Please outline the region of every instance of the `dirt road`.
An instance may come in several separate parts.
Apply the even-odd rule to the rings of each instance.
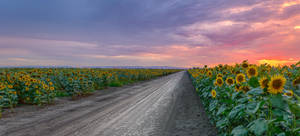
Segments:
[[[16,110],[16,113],[4,118],[0,120],[0,136],[169,136],[203,136],[216,135],[215,128],[210,125],[198,97],[195,92],[187,73],[184,71],[156,79],[118,88],[112,88],[98,91],[94,95],[74,101],[67,99],[59,99],[57,104],[41,108],[36,108],[36,106],[26,106]]]

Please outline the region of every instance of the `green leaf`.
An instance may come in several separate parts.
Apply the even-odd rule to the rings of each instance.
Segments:
[[[247,136],[248,132],[248,130],[244,127],[241,125],[236,127],[232,130],[231,135],[236,136]]]
[[[248,124],[248,126],[247,126],[251,132],[252,132],[256,135],[259,136],[261,135],[268,130],[268,125],[266,120],[264,119],[259,119],[255,120]]]
[[[298,115],[300,118],[300,106],[297,105],[297,104],[290,101],[287,101],[289,106],[289,108],[293,114]]]
[[[259,101],[261,102],[255,102],[247,104],[246,108],[248,109],[246,110],[248,113],[255,114],[258,110],[264,103],[264,101]]]
[[[230,119],[239,119],[244,113],[246,107],[245,104],[241,104],[239,105],[238,105],[232,109],[228,116]]]
[[[231,100],[232,99],[233,100],[242,92],[233,92]]]
[[[284,120],[288,119],[290,114],[287,112],[283,110],[276,108],[278,109],[274,108],[276,109],[272,109],[272,112],[275,117],[278,117],[276,118],[280,120],[278,121],[282,120]]]
[[[259,88],[254,88],[252,89],[245,94],[249,95],[256,96],[263,94],[263,90]]]
[[[228,125],[229,123],[228,119],[227,118],[223,118],[225,119],[220,120],[216,123],[216,127],[222,129]]]
[[[219,109],[216,115],[219,115],[223,113],[226,109],[226,105],[224,103]]]
[[[276,136],[286,136],[284,132],[281,133]]]
[[[209,111],[211,111],[215,110],[216,106],[217,106],[217,102],[216,101],[212,101],[214,102],[210,103],[209,107]]]
[[[279,108],[284,110],[287,106],[287,104],[283,99],[282,95],[275,95],[270,97],[270,101],[272,105],[272,107]]]
[[[259,86],[259,82],[257,78],[258,77],[251,77],[249,81],[249,85],[254,88],[258,87]]]
[[[299,134],[300,130],[300,126],[298,129],[297,127],[294,131],[294,132],[298,132]]]
[[[244,103],[248,101],[248,98],[241,98],[236,101],[239,103]]]

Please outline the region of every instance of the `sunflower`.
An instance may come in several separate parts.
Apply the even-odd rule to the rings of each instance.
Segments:
[[[238,71],[235,71],[235,73],[236,75],[242,72]]]
[[[285,93],[283,94],[286,96],[293,96],[294,94],[295,93],[291,90],[289,90]]]
[[[231,73],[235,73],[235,70],[233,69],[230,70]]]
[[[236,77],[236,82],[240,84],[240,83],[245,82],[246,82],[246,79],[244,74],[243,73],[239,73]]]
[[[215,98],[217,94],[215,90],[212,90],[211,93],[212,97]]]
[[[291,72],[287,72],[287,76],[290,77],[292,76],[292,73]]]
[[[232,77],[228,77],[226,80],[227,85],[231,85],[234,84],[235,81],[234,80]]]
[[[241,86],[238,84],[237,85],[236,83],[235,88],[238,93],[241,89]]]
[[[211,78],[212,76],[212,71],[208,71],[206,75]]]
[[[217,74],[217,79],[218,77],[222,78],[224,76],[220,73]]]
[[[54,87],[50,87],[50,91],[53,91],[55,88]]]
[[[241,88],[245,94],[247,92],[251,89],[250,88],[249,86],[241,86]]]
[[[263,89],[268,88],[269,79],[266,77],[262,77],[259,81],[260,87]]]
[[[214,86],[217,86],[217,84],[218,83],[214,82]]]
[[[12,89],[14,87],[11,85],[7,85],[8,88]]]
[[[220,77],[218,77],[215,82],[215,84],[221,87],[224,83],[223,79]]]
[[[226,75],[227,73],[227,71],[223,71],[223,75]]]
[[[300,76],[299,76],[292,81],[293,86],[296,86],[300,84]]]
[[[247,69],[249,65],[247,61],[243,61],[243,64],[242,62],[241,66],[246,69],[246,67]]]
[[[275,75],[271,77],[271,81],[268,83],[269,89],[268,91],[270,92],[268,93],[275,94],[284,92],[282,91],[285,84],[286,80],[282,75]]]
[[[250,66],[247,70],[247,76],[250,78],[258,75],[257,67],[255,66]]]

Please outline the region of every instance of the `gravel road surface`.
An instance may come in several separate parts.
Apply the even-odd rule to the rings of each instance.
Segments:
[[[0,121],[0,136],[212,136],[216,135],[216,129],[210,125],[199,98],[195,92],[191,82],[186,71],[182,71],[171,75],[118,88],[111,88],[99,91],[88,97],[77,100],[71,100],[68,98],[62,98],[57,100],[56,104],[44,107],[30,106],[23,106],[15,109],[14,113],[10,113],[6,115]]]

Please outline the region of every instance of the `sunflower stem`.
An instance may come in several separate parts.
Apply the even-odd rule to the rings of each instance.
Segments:
[[[2,106],[0,106],[0,118],[2,118]]]
[[[294,92],[294,95],[300,104],[300,97],[296,94]]]
[[[268,103],[268,110],[269,114],[268,115],[268,119],[269,121],[272,120],[272,106],[270,101],[270,97],[269,96]],[[268,131],[267,130],[268,136],[272,136],[272,132],[271,131]],[[272,128],[272,123],[269,123],[268,125],[268,130],[269,130],[269,128]]]

